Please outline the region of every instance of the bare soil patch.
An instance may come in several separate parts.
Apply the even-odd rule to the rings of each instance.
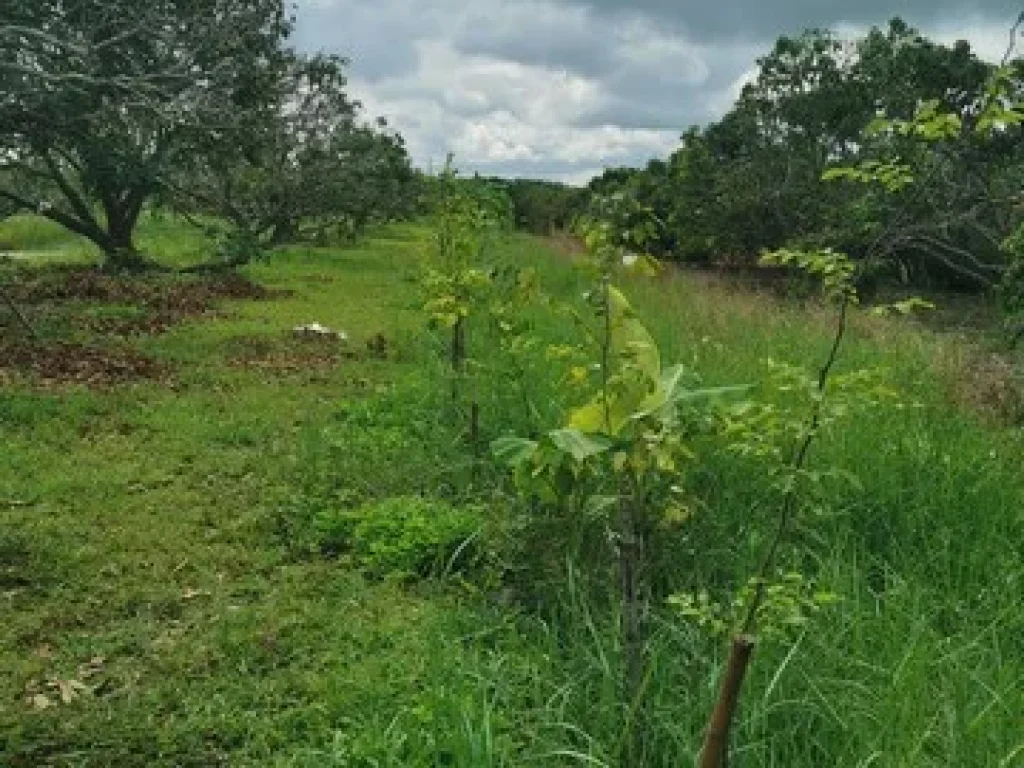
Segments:
[[[125,345],[101,346],[55,341],[33,341],[0,338],[0,381],[20,375],[29,377],[44,385],[56,385],[77,384],[100,389],[138,380],[168,380],[171,372],[168,366]]]
[[[224,353],[229,365],[236,367],[259,370],[278,375],[308,372],[323,372],[331,370],[344,362],[371,359],[383,360],[394,357],[394,344],[382,334],[377,334],[362,344],[340,341],[336,338],[326,337],[320,338],[287,333],[280,336],[240,336],[230,340]]]
[[[283,334],[279,337],[257,336],[239,336],[230,341],[225,352],[227,363],[235,367],[258,370],[274,374],[286,374],[313,371],[321,372],[332,369],[345,360],[358,359],[358,353],[337,339],[327,338],[297,337],[291,334]]]
[[[220,314],[216,307],[223,300],[267,300],[287,295],[284,291],[268,289],[237,273],[186,275],[167,273],[147,273],[136,275],[112,275],[90,267],[65,266],[44,270],[20,270],[9,277],[4,286],[7,295],[15,304],[41,311],[66,312],[70,304],[131,306],[142,310],[134,317],[99,317],[77,312],[73,318],[75,324],[104,335],[134,336],[160,333],[187,319],[205,316],[214,317]]]

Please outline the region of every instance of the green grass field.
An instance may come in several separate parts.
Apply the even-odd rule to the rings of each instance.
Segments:
[[[356,247],[283,249],[245,271],[252,280],[276,291],[269,299],[222,302],[216,313],[191,316],[159,333],[114,338],[81,322],[82,317],[135,311],[96,302],[44,303],[24,308],[46,339],[72,338],[92,348],[127,348],[162,364],[166,376],[83,387],[5,371],[0,403],[0,765],[18,766],[613,766],[621,736],[614,618],[567,567],[543,606],[509,597],[493,570],[414,580],[368,574],[350,555],[322,553],[310,536],[317,515],[396,497],[423,496],[477,509],[496,527],[509,502],[500,471],[476,468],[449,403],[439,340],[425,330],[416,278],[429,233],[411,224],[382,230]],[[980,375],[960,342],[906,324],[857,317],[840,368],[876,367],[911,407],[862,417],[822,443],[814,459],[857,474],[861,485],[838,487],[827,512],[801,526],[794,562],[841,598],[785,642],[759,648],[736,730],[734,768],[831,766],[1011,768],[1024,765],[1024,501],[1020,431],[1000,418],[1006,383]],[[626,287],[669,359],[684,362],[712,384],[757,383],[767,357],[813,367],[829,348],[830,313],[735,290],[705,277],[677,274]],[[691,766],[713,696],[725,646],[668,612],[659,615],[650,654],[650,766]],[[710,461],[694,481],[702,502],[674,546],[673,584],[732,587],[750,572],[768,513],[753,506],[760,488],[727,463]],[[535,267],[547,291],[571,300],[582,286],[569,260],[538,239],[516,235],[500,246],[500,259]],[[27,262],[89,261],[92,251],[29,220],[0,224],[0,242]],[[488,438],[525,428],[515,388],[498,373],[480,375],[483,430]],[[149,252],[183,265],[200,258],[205,244],[169,221],[147,220],[141,240]],[[530,371],[539,416],[554,419],[568,404],[540,359]],[[311,321],[346,331],[350,339],[344,355],[293,339],[290,328]],[[552,343],[572,333],[557,316],[538,309],[535,332]],[[472,351],[485,363],[493,351],[481,344]],[[20,332],[4,314],[4,336]]]

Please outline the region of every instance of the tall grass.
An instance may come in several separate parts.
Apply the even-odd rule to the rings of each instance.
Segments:
[[[612,546],[600,535],[565,546],[552,519],[551,535],[518,542],[521,560],[510,562],[511,542],[545,510],[517,499],[502,471],[467,443],[465,410],[450,402],[441,339],[423,331],[415,280],[427,233],[409,225],[389,230],[351,250],[290,248],[249,269],[249,275],[292,293],[269,303],[232,305],[223,316],[135,343],[178,368],[176,391],[150,385],[111,391],[38,392],[23,382],[0,391],[6,452],[0,467],[0,583],[10,618],[0,626],[0,752],[12,765],[614,766],[622,738],[621,657],[612,598],[600,585]],[[735,734],[734,767],[907,766],[1015,767],[1024,763],[1024,497],[1019,432],[973,412],[950,397],[972,381],[951,341],[899,323],[858,317],[839,361],[843,369],[880,368],[908,408],[882,409],[828,434],[815,450],[814,464],[850,471],[860,482],[836,484],[828,504],[804,516],[785,560],[840,598],[786,638],[758,647]],[[626,285],[627,294],[658,338],[666,361],[682,361],[709,384],[759,383],[767,357],[812,367],[822,361],[831,331],[828,310],[791,305],[692,275],[679,274]],[[340,561],[325,560],[304,537],[308,520],[321,509],[416,493],[489,507],[488,546],[506,576],[409,585],[364,578]],[[764,483],[733,459],[709,452],[686,478],[695,495],[693,519],[663,534],[664,590],[702,588],[727,596],[749,576],[773,510],[763,508]],[[693,764],[726,645],[664,607],[657,608],[650,651],[648,767]],[[481,410],[482,441],[557,425],[574,398],[540,352],[512,371],[485,328],[470,329]],[[258,337],[283,341],[294,324],[314,321],[348,331],[357,346],[381,332],[391,345],[389,360],[352,359],[325,373],[242,371],[224,359],[232,344]],[[568,261],[531,237],[516,236],[500,247],[499,260],[536,268],[544,288],[562,301],[578,301],[584,284]],[[26,684],[51,674],[66,679],[97,654],[105,657],[107,688],[69,704],[35,712],[23,702]],[[566,316],[539,306],[527,318],[542,346],[579,338]],[[168,222],[147,222],[142,235],[164,241],[171,261],[200,246]],[[535,562],[547,569],[531,593],[524,568]]]
[[[899,392],[903,408],[881,408],[824,436],[813,462],[857,476],[859,484],[838,484],[824,509],[801,520],[798,539],[786,563],[807,573],[841,598],[789,641],[759,649],[736,737],[736,766],[878,765],[1013,765],[1023,761],[1024,723],[1024,483],[1019,476],[1020,434],[1015,428],[997,426],[950,399],[950,376],[970,376],[935,365],[955,342],[900,323],[879,321],[858,316],[840,359],[840,370],[875,369]],[[699,276],[672,274],[660,280],[629,285],[630,298],[659,337],[666,359],[683,361],[710,384],[759,383],[770,357],[814,370],[827,353],[834,319],[826,308],[801,308],[761,295],[735,291]],[[549,753],[580,762],[610,763],[624,716],[616,702],[617,633],[608,616],[566,578],[559,608],[542,633],[548,645],[551,723],[543,739]],[[733,462],[707,456],[695,482],[700,498],[698,515],[670,541],[675,562],[668,580],[682,588],[698,585],[725,595],[752,572],[759,543],[775,520],[758,502],[765,485]],[[659,611],[648,687],[655,726],[647,765],[680,765],[692,760],[711,700],[722,647],[668,612]],[[567,299],[579,288],[564,266],[526,241],[518,242],[520,258],[538,266],[546,283]]]

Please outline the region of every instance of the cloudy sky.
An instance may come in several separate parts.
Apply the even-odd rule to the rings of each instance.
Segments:
[[[298,0],[296,43],[302,50],[336,52],[351,59],[350,79],[353,92],[373,115],[383,115],[405,136],[415,161],[424,168],[442,161],[447,151],[454,152],[460,169],[488,174],[534,176],[582,183],[606,166],[641,163],[671,151],[685,127],[714,119],[729,107],[759,56],[768,50],[776,36],[816,26],[855,32],[899,15],[934,38],[950,42],[965,37],[986,58],[998,59],[1006,48],[1009,26],[1024,6],[1022,0],[636,0]]]

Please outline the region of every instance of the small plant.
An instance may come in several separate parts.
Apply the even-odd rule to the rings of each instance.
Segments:
[[[459,404],[468,379],[467,363],[470,359],[469,326],[472,317],[486,312],[494,289],[493,271],[485,262],[485,256],[497,237],[512,222],[508,196],[486,184],[459,180],[450,155],[437,181],[435,207],[436,228],[434,235],[436,259],[426,270],[422,280],[427,297],[424,307],[432,326],[449,331],[448,353],[453,402]],[[479,402],[474,397],[470,404],[470,442],[477,444],[479,432]]]
[[[644,682],[649,631],[650,593],[648,552],[649,538],[658,518],[677,517],[687,504],[682,482],[683,468],[693,456],[680,416],[684,407],[732,389],[694,390],[687,387],[690,378],[681,366],[663,367],[659,348],[614,280],[625,269],[651,271],[656,267],[650,258],[628,252],[615,237],[614,225],[603,220],[584,223],[593,284],[586,298],[592,317],[577,316],[589,343],[582,345],[592,360],[589,368],[581,368],[580,380],[591,387],[589,400],[572,411],[566,425],[549,431],[538,440],[514,437],[497,440],[492,446],[497,457],[513,466],[518,486],[525,495],[536,495],[572,509],[576,514],[604,525],[616,548],[619,579],[618,591],[623,662],[622,693],[626,713],[620,757],[623,766],[643,766],[645,758]]]
[[[815,377],[798,368],[769,361],[769,382],[787,408],[770,403],[743,403],[726,414],[727,449],[751,460],[768,482],[777,518],[761,555],[760,564],[732,605],[734,633],[719,695],[707,727],[700,768],[720,768],[728,762],[730,728],[757,639],[800,617],[823,601],[800,595],[804,577],[789,575],[774,581],[782,551],[801,513],[814,504],[828,503],[823,483],[832,473],[808,469],[811,448],[827,428],[864,406],[873,406],[890,393],[865,370],[839,376],[833,371],[847,330],[850,308],[858,304],[856,286],[857,268],[846,255],[829,249],[810,251],[786,249],[762,254],[763,265],[794,267],[817,281],[824,296],[839,307],[836,331],[825,361]],[[684,596],[676,601],[686,611],[705,610],[709,607]],[[727,612],[718,608],[719,617]]]
[[[474,544],[480,532],[483,518],[479,509],[471,507],[457,507],[438,500],[411,496],[392,498],[351,509],[333,509],[320,512],[314,522],[320,547],[325,553],[346,554],[369,575],[379,578],[387,577],[398,578],[427,577],[465,570],[473,563],[477,550]]]

